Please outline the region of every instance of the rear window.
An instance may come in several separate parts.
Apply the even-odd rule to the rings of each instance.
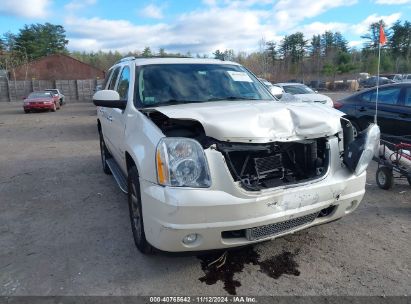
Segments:
[[[380,89],[378,95],[378,99],[379,103],[385,104],[389,104],[393,105],[397,104],[401,89],[401,88],[396,87],[398,88],[390,88]],[[360,95],[360,100],[364,102],[370,102],[375,103],[377,96],[376,90],[374,89],[372,90],[364,93]]]
[[[304,85],[286,85],[284,86],[283,87],[284,91],[287,93],[295,95],[296,94],[310,94],[315,92],[308,87]]]

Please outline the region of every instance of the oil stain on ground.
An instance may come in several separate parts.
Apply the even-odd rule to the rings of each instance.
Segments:
[[[221,280],[224,284],[224,289],[231,295],[236,295],[236,288],[242,285],[239,281],[234,279],[234,274],[242,272],[245,264],[259,265],[261,272],[274,279],[278,279],[281,275],[286,274],[299,276],[298,263],[293,259],[297,253],[285,252],[260,262],[260,255],[255,251],[253,247],[245,247],[247,248],[234,250],[203,255],[197,256],[201,261],[201,267],[205,274],[203,277],[199,278],[200,281],[205,283],[208,285],[212,285]]]

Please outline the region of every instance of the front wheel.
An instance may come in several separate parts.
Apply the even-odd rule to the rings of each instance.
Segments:
[[[130,217],[131,226],[134,240],[136,246],[141,253],[146,254],[153,254],[153,247],[146,241],[144,226],[142,208],[140,190],[139,178],[138,173],[136,167],[132,167],[128,173],[128,201]]]
[[[410,174],[407,176],[407,180],[410,186],[411,186],[411,174]]]
[[[391,169],[387,167],[379,167],[376,173],[376,181],[378,185],[381,189],[388,190],[393,187],[394,183],[394,178],[393,173]]]
[[[111,171],[107,163],[107,159],[111,158],[111,156],[105,144],[103,137],[103,136],[100,132],[100,148],[102,165],[104,173],[110,175],[111,173]]]

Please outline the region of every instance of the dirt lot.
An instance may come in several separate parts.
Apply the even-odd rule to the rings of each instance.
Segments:
[[[160,254],[149,257],[141,255],[134,246],[130,228],[126,198],[117,187],[112,177],[104,174],[101,169],[98,140],[95,122],[95,108],[90,104],[69,104],[55,113],[23,114],[21,103],[1,103],[0,108],[0,295],[226,295],[230,292],[245,295],[409,295],[411,291],[411,187],[405,182],[398,182],[392,191],[382,191],[374,184],[375,164],[369,171],[366,197],[362,204],[352,215],[330,224],[316,227],[250,248],[228,253],[226,266],[220,271],[207,270],[207,274],[202,270],[214,256],[179,256]]]

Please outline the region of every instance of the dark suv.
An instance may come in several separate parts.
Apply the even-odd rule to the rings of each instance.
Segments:
[[[386,85],[379,87],[378,108],[378,123],[381,129],[381,133],[390,135],[401,136],[411,135],[411,83],[400,83],[396,84]],[[372,88],[350,96],[334,103],[334,107],[347,114],[354,126],[359,131],[365,129],[369,124],[374,121],[374,117],[376,109],[376,88]]]

